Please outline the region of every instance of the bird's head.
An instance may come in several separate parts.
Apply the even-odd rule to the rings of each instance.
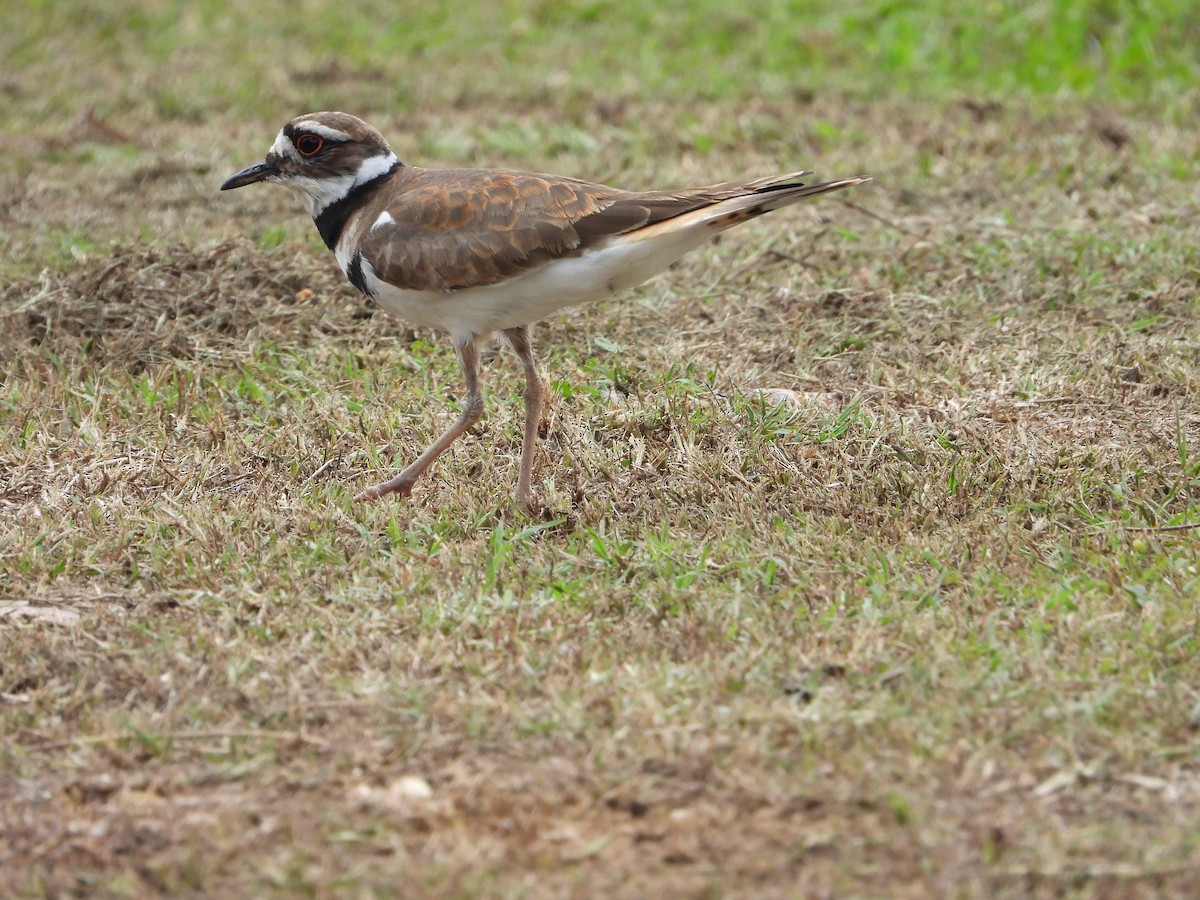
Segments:
[[[259,182],[273,182],[282,184],[295,191],[315,219],[325,208],[343,198],[355,188],[391,171],[399,162],[381,133],[366,122],[347,113],[326,111],[302,115],[288,122],[280,131],[264,159],[234,174],[221,185],[221,190],[228,190]]]

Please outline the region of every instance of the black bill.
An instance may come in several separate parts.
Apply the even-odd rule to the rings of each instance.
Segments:
[[[221,186],[220,190],[228,190],[263,181],[280,173],[275,165],[263,160],[240,171],[228,178]]]

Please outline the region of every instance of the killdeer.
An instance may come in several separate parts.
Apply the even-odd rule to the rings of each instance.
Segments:
[[[640,284],[720,232],[805,198],[867,182],[867,175],[817,184],[803,184],[804,172],[683,190],[632,192],[567,177],[499,170],[418,168],[401,164],[380,131],[350,114],[325,111],[298,116],[283,127],[264,159],[226,179],[222,191],[260,182],[279,182],[297,193],[349,281],[381,307],[411,323],[449,331],[466,381],[467,397],[457,420],[397,476],[360,492],[356,499],[377,499],[392,493],[408,496],[421,474],[483,415],[478,342],[497,331],[524,368],[524,437],[515,499],[522,510],[531,512],[533,458],[546,390],[530,342],[529,324],[565,306],[597,300]]]

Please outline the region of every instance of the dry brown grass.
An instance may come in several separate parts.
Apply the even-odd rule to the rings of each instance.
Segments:
[[[49,125],[4,208],[11,272],[0,298],[0,892],[9,896],[290,895],[1186,896],[1198,879],[1197,532],[1164,527],[1199,522],[1196,186],[1179,175],[1196,135],[1147,118],[995,105],[813,102],[806,115],[841,131],[835,144],[768,103],[694,109],[695,134],[740,124],[708,154],[681,153],[669,110],[631,99],[593,147],[488,161],[604,177],[631,185],[695,183],[817,161],[827,176],[873,171],[875,186],[750,225],[628,298],[561,317],[535,333],[557,391],[538,478],[554,521],[531,524],[510,503],[519,443],[519,372],[503,355],[488,363],[489,416],[405,502],[354,506],[352,493],[411,457],[444,424],[458,388],[455,362],[439,339],[369,313],[285,196],[216,197],[214,186],[271,136],[245,121],[148,123],[137,153],[111,153],[114,126],[97,122],[65,163]],[[422,134],[490,135],[515,113],[483,106],[374,115],[413,159]],[[553,111],[521,111],[531,134],[553,127]],[[234,136],[214,148],[201,138],[226,125]],[[773,408],[758,389],[794,391]]]

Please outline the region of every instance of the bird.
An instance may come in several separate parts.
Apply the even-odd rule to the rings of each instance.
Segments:
[[[283,126],[263,159],[230,176],[219,188],[224,191],[262,182],[282,184],[298,196],[348,281],[380,307],[411,324],[448,331],[465,379],[466,397],[456,420],[413,461],[395,476],[360,492],[355,500],[376,500],[394,493],[407,498],[425,471],[484,414],[479,344],[495,333],[515,355],[524,370],[524,432],[515,500],[520,511],[535,515],[533,480],[534,457],[547,389],[532,347],[529,325],[564,307],[596,301],[640,284],[725,230],[803,199],[869,182],[870,175],[809,184],[806,171],[680,190],[630,191],[570,177],[498,169],[418,167],[402,164],[381,132],[355,115],[334,110],[301,114]]]

